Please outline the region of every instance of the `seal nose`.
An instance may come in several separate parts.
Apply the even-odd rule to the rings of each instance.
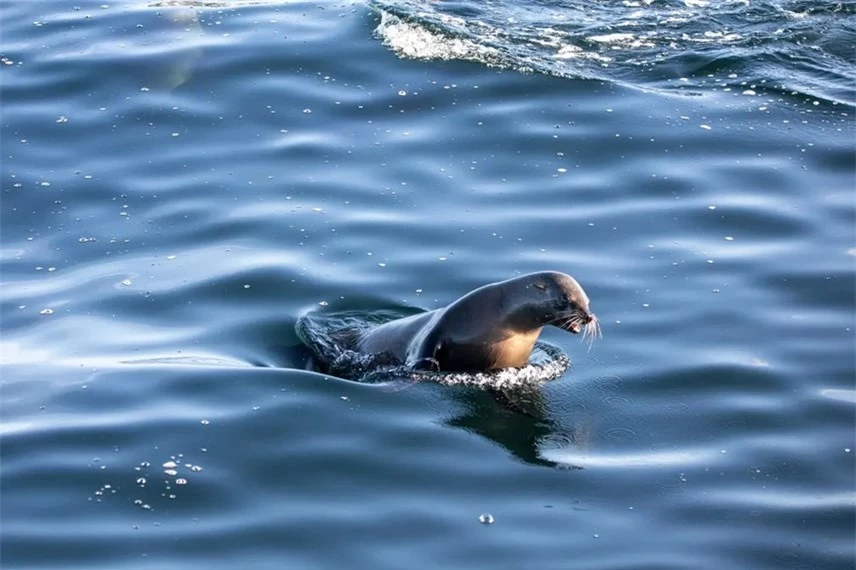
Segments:
[[[593,313],[587,310],[584,314],[584,322],[587,324],[593,321],[595,317]]]

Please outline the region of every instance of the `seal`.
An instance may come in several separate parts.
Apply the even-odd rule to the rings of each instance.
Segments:
[[[483,286],[463,296],[446,307],[391,321],[357,333],[351,344],[358,352],[384,356],[412,367],[454,372],[476,372],[526,366],[534,345],[544,326],[553,325],[575,334],[585,331],[583,337],[590,342],[600,334],[599,321],[589,308],[589,299],[580,285],[569,275],[551,271],[534,273]]]

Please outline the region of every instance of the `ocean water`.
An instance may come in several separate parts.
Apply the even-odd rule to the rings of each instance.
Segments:
[[[52,0],[0,4],[0,316],[0,566],[5,569],[298,568],[853,569],[856,526],[856,352],[853,347],[856,306],[856,96],[856,3],[817,0],[472,1],[68,3]],[[555,328],[541,337],[570,357],[571,367],[543,385],[509,394],[514,404],[481,387],[392,378],[365,384],[313,372],[294,328],[301,315],[334,310],[412,311],[439,308],[480,285],[543,269],[567,271],[585,287],[604,333],[591,347]]]

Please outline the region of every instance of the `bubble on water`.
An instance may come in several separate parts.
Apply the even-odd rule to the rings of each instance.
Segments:
[[[78,242],[83,243],[87,243],[96,241],[96,238],[92,237],[89,237],[83,236],[78,239]]]
[[[732,241],[735,239],[731,236],[725,236],[724,240],[725,239],[727,241]]]
[[[50,308],[45,308],[40,311],[41,316],[42,315],[50,315],[54,313],[54,311]]]
[[[131,280],[130,279],[126,279],[121,282],[121,284],[124,286],[131,286],[132,284]]]
[[[169,469],[171,469],[177,467],[177,464],[173,461],[168,461],[164,463],[163,463],[162,467]]]
[[[706,130],[710,130],[713,128],[709,125],[705,124],[701,124],[700,127],[701,128]]]
[[[64,116],[60,116],[56,121],[56,123],[63,124],[68,122],[68,119]]]
[[[318,304],[321,306],[328,306],[328,302],[326,301],[320,301]]]
[[[406,96],[407,94],[408,93],[404,90],[400,90],[398,93],[399,96]]]
[[[210,421],[206,419],[202,419],[200,423],[203,425],[209,425],[210,423]]]
[[[164,473],[169,476],[174,476],[178,474],[177,470],[173,469],[166,469],[165,468]]]
[[[489,513],[483,513],[478,518],[479,522],[486,525],[490,525],[494,523],[494,517]]]
[[[168,260],[172,260],[176,259],[176,255],[170,255],[165,258]]]
[[[197,465],[192,465],[190,468],[191,471],[196,472],[201,472],[203,468]]]
[[[303,109],[303,113],[306,114],[311,114],[312,112],[312,110],[308,108],[304,108],[306,109]]]
[[[141,486],[143,486],[147,483],[146,478],[142,477],[141,477],[136,480],[136,482]]]
[[[184,478],[178,478],[175,480],[175,484],[178,485],[185,485],[187,484],[187,480]]]

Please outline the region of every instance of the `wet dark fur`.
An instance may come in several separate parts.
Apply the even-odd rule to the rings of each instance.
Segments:
[[[399,362],[413,366],[434,368],[443,371],[472,372],[526,366],[535,342],[544,326],[553,325],[573,333],[584,331],[584,337],[590,341],[600,334],[598,320],[590,310],[588,297],[578,283],[570,276],[557,272],[539,272],[480,287],[444,308],[399,319],[359,333],[353,345],[357,351],[373,354],[385,354]]]

